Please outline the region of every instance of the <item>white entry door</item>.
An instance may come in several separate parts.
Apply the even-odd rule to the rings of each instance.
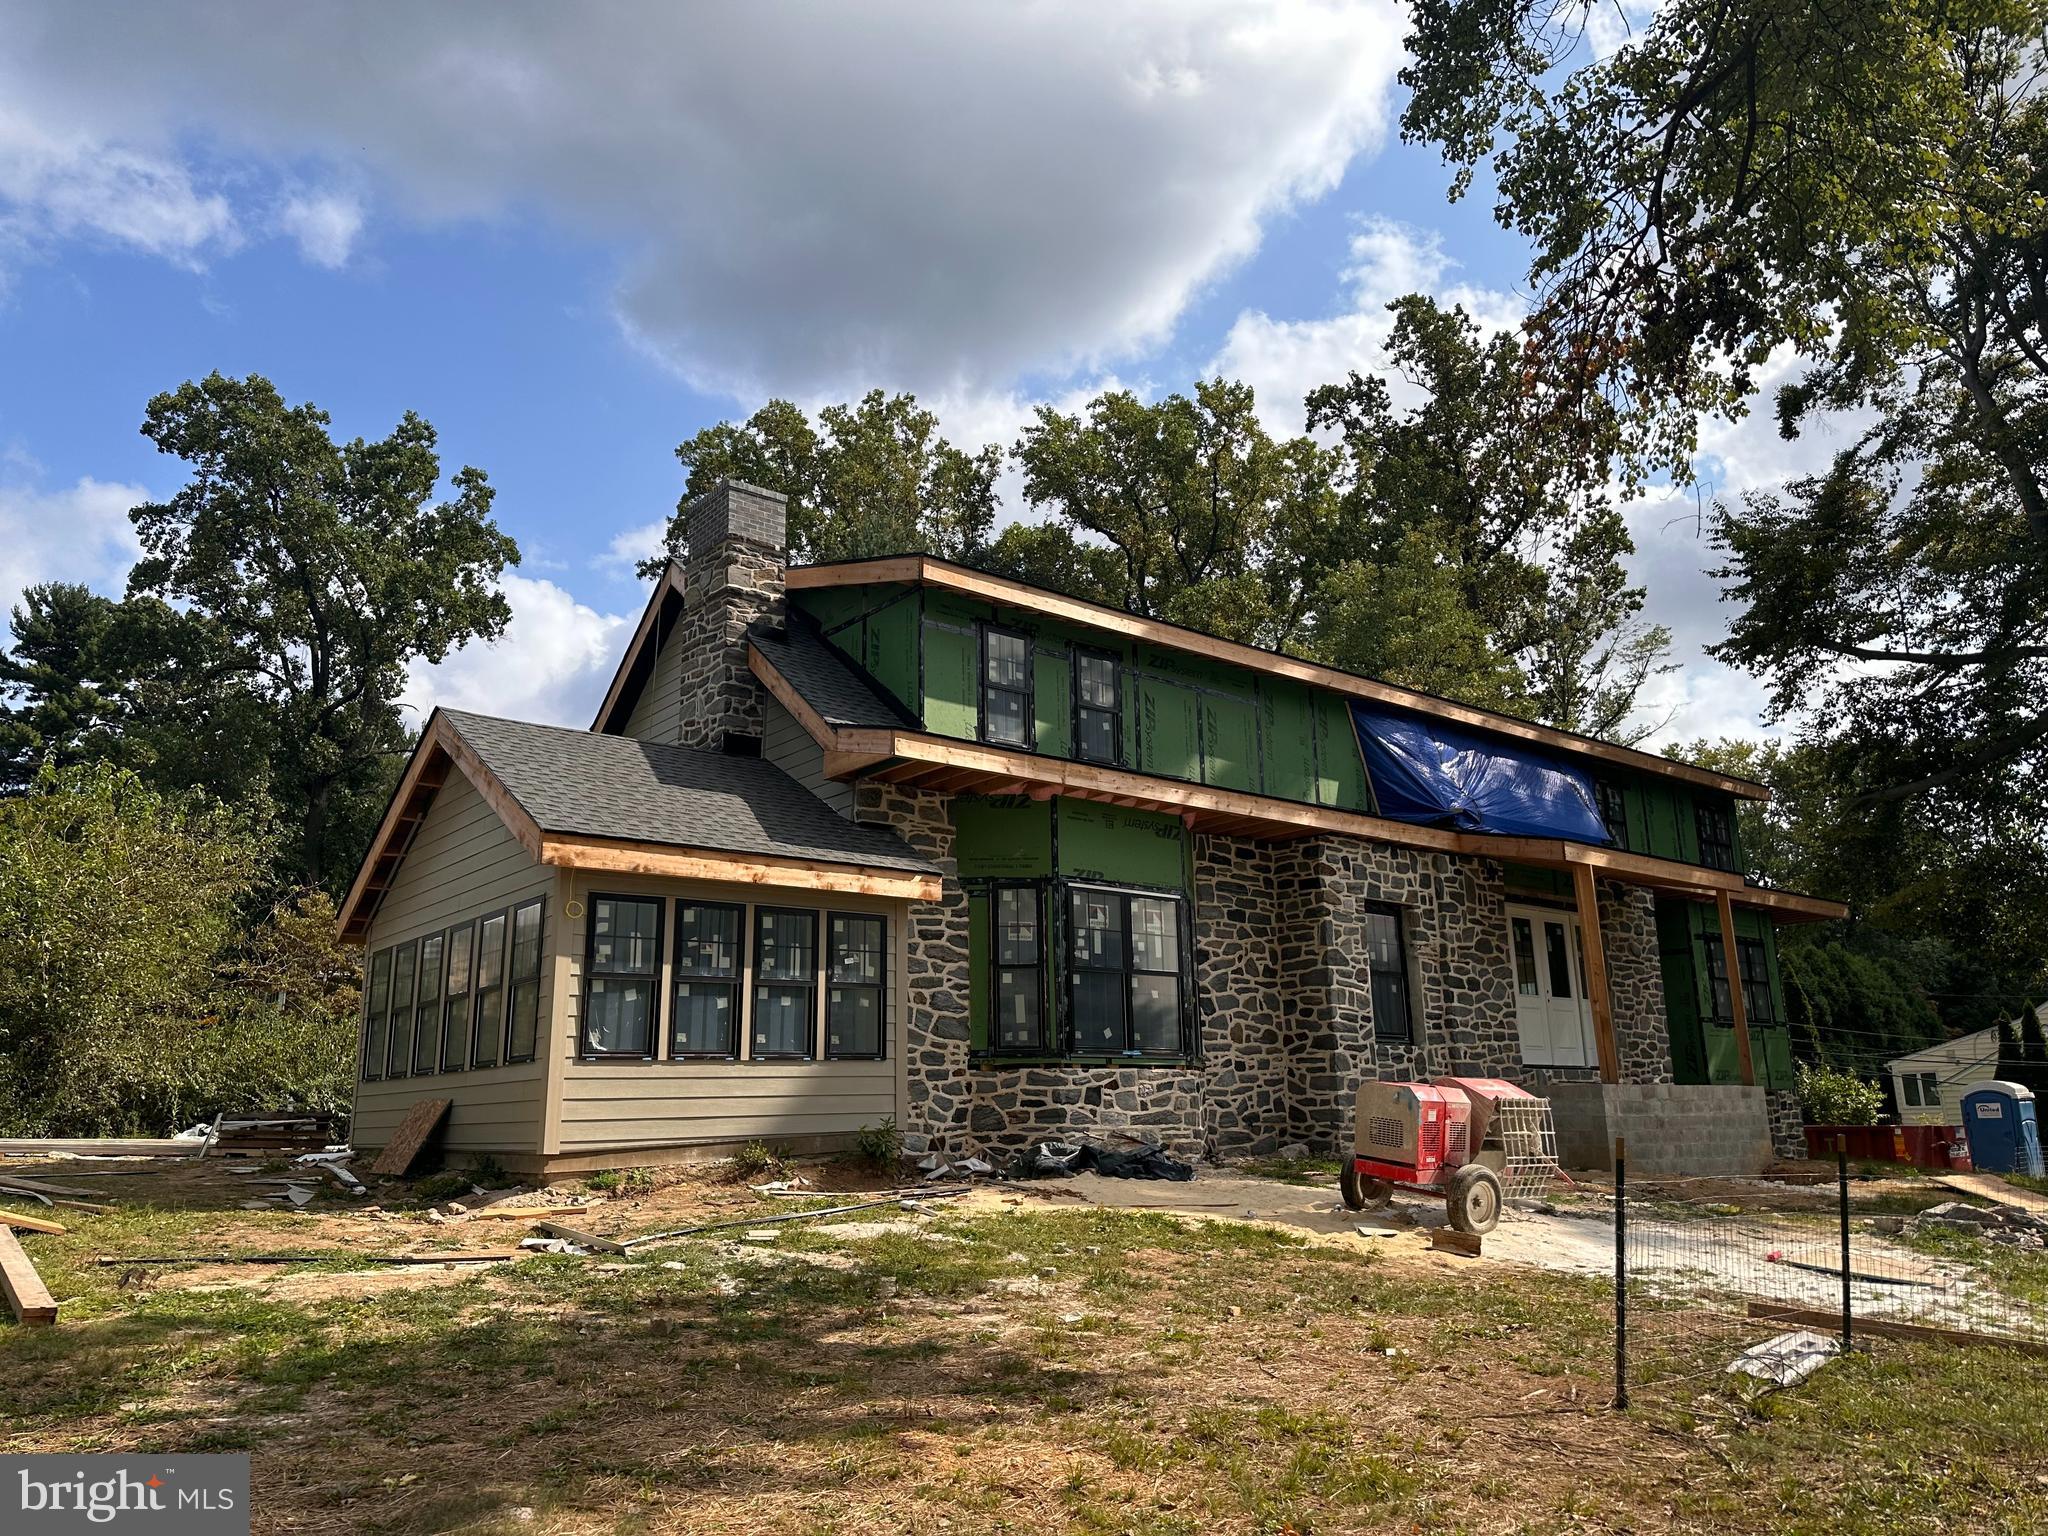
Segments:
[[[1507,910],[1512,956],[1516,977],[1516,1008],[1523,1063],[1529,1066],[1596,1066],[1598,1061],[1590,1008],[1583,981],[1583,942],[1578,920],[1570,914],[1549,909],[1511,906]]]

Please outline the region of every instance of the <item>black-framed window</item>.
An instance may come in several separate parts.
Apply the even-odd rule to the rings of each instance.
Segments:
[[[817,971],[817,913],[813,910],[758,907],[755,912],[755,981],[750,1055],[755,1058],[808,1059],[814,1054]]]
[[[669,1053],[672,1058],[732,1058],[738,1055],[739,1035],[743,908],[735,905],[684,900],[678,903],[673,957],[674,987]]]
[[[1708,1005],[1710,1021],[1720,1026],[1733,1028],[1733,1005],[1723,945],[1719,933],[1713,933],[1705,937],[1705,970],[1709,985]]]
[[[1695,820],[1700,862],[1711,868],[1733,872],[1735,865],[1732,816],[1724,807],[1698,803],[1695,808]]]
[[[654,1055],[664,900],[657,898],[591,895],[580,1031],[581,1054],[587,1057],[621,1056],[651,1059]]]
[[[1032,692],[1033,664],[1032,639],[1024,633],[983,624],[981,636],[980,737],[985,742],[1028,749],[1032,745],[1034,716]]]
[[[1069,983],[1074,1050],[1080,1054],[1172,1056],[1186,1054],[1186,983],[1180,901],[1173,897],[1076,885],[1069,890],[1072,961]]]
[[[1758,939],[1737,937],[1737,960],[1741,975],[1747,1020],[1753,1026],[1768,1026],[1780,1023],[1770,983],[1768,952],[1764,942]]]
[[[534,1061],[539,1033],[544,899],[536,898],[515,908],[512,915],[506,1060],[508,1064]]]
[[[443,998],[440,1068],[445,1072],[463,1070],[467,1062],[470,1022],[470,1000],[473,987],[475,951],[475,923],[457,924],[448,930]]]
[[[1610,780],[1596,778],[1594,785],[1598,812],[1613,842],[1626,850],[1630,845],[1626,794],[1621,785]]]
[[[1044,887],[1037,884],[1008,884],[996,886],[991,893],[994,1024],[993,1046],[1003,1052],[1037,1052],[1047,1050],[1045,986]]]
[[[509,923],[507,911],[498,911],[479,919],[472,1053],[472,1064],[479,1069],[498,1065],[503,1042],[505,1018],[506,941]]]
[[[1122,762],[1122,730],[1121,659],[1114,654],[1078,647],[1073,651],[1074,755],[1082,761],[1113,765]]]
[[[414,1075],[431,1075],[437,1071],[440,1046],[441,998],[445,976],[443,962],[446,938],[438,932],[420,940],[419,973],[416,1002],[412,1065]]]
[[[885,1055],[885,1007],[887,964],[886,920],[878,915],[833,912],[827,915],[826,1057],[833,1059],[879,1059]]]
[[[1365,946],[1370,978],[1370,998],[1375,1038],[1392,1042],[1413,1042],[1413,1030],[1403,913],[1398,907],[1374,904],[1364,910]]]
[[[418,943],[409,940],[394,950],[390,1018],[386,1056],[388,1077],[401,1078],[408,1075],[411,1057],[417,971]]]
[[[1901,1075],[1901,1082],[1905,1107],[1923,1107],[1923,1095],[1920,1075],[1909,1073]]]
[[[379,1080],[383,1075],[387,1016],[389,1003],[392,950],[388,948],[377,952],[372,958],[365,994],[364,1048],[362,1076],[365,1081]]]

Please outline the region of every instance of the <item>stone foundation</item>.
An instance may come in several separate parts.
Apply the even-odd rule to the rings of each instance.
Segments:
[[[1770,1135],[1773,1149],[1779,1159],[1798,1160],[1808,1157],[1803,1111],[1797,1093],[1789,1090],[1769,1090],[1767,1095]]]

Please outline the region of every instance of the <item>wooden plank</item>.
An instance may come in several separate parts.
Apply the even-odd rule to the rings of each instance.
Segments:
[[[1593,870],[1585,864],[1573,864],[1572,869],[1576,901],[1583,939],[1585,983],[1593,1019],[1600,1076],[1604,1083],[1618,1083],[1620,1079],[1618,1048],[1614,1027],[1608,975],[1600,926],[1596,886]]]
[[[606,840],[549,838],[541,844],[540,862],[558,867],[667,878],[759,885],[778,888],[826,891],[894,899],[936,901],[942,893],[942,876],[859,865],[723,853],[719,851]]]
[[[64,1195],[89,1198],[100,1192],[92,1189],[46,1181],[39,1178],[0,1175],[0,1189],[42,1196],[55,1196]]]
[[[1769,800],[1769,788],[1756,782],[1452,701],[1060,594],[922,555],[789,569],[785,579],[789,591],[893,582],[919,582],[1042,614],[1077,625],[1197,655],[1262,674],[1280,676],[1340,694],[1409,709],[1430,717],[1448,719],[1497,734],[1623,765],[1660,777],[1705,785],[1744,799]]]
[[[202,1153],[203,1141],[162,1138],[0,1138],[0,1155],[40,1155],[61,1154],[77,1156],[195,1157]]]
[[[624,1255],[629,1251],[623,1243],[596,1235],[557,1221],[544,1220],[537,1223],[538,1230],[545,1234],[593,1251],[614,1255]]]
[[[2048,1358],[2048,1341],[2027,1339],[1950,1329],[1931,1325],[1906,1323],[1856,1315],[1853,1320],[1854,1333],[1910,1340],[2008,1349],[2037,1358]],[[1838,1334],[1841,1322],[1840,1311],[1789,1307],[1767,1302],[1750,1302],[1746,1314],[1755,1319],[1789,1324]]]
[[[1431,1230],[1432,1247],[1437,1250],[1470,1257],[1482,1256],[1482,1239],[1480,1235],[1466,1233],[1450,1227],[1438,1227]]]
[[[413,1105],[373,1164],[370,1172],[378,1175],[403,1176],[450,1109],[453,1101],[445,1098],[420,1100]]]
[[[53,1326],[58,1319],[58,1306],[18,1241],[6,1227],[0,1225],[0,1287],[20,1326]]]
[[[1755,1085],[1755,1066],[1739,960],[1731,901],[1727,892],[1717,892],[1717,912],[1724,965],[1730,994],[1732,1016],[1742,1084],[1749,1086]]]
[[[487,1208],[469,1212],[466,1219],[474,1220],[490,1220],[505,1219],[534,1221],[586,1212],[593,1208],[580,1202],[531,1206],[508,1206]]]
[[[69,1230],[61,1224],[43,1218],[0,1209],[0,1226],[54,1235],[64,1235]]]

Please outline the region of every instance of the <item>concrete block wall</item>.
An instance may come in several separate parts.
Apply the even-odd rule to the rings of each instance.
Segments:
[[[1774,1160],[1772,1119],[1765,1089],[1738,1085],[1616,1084],[1554,1082],[1548,1086],[1558,1133],[1560,1161],[1568,1168],[1603,1170],[1611,1167],[1614,1137],[1626,1137],[1630,1172],[1658,1176],[1745,1176],[1759,1173]]]

